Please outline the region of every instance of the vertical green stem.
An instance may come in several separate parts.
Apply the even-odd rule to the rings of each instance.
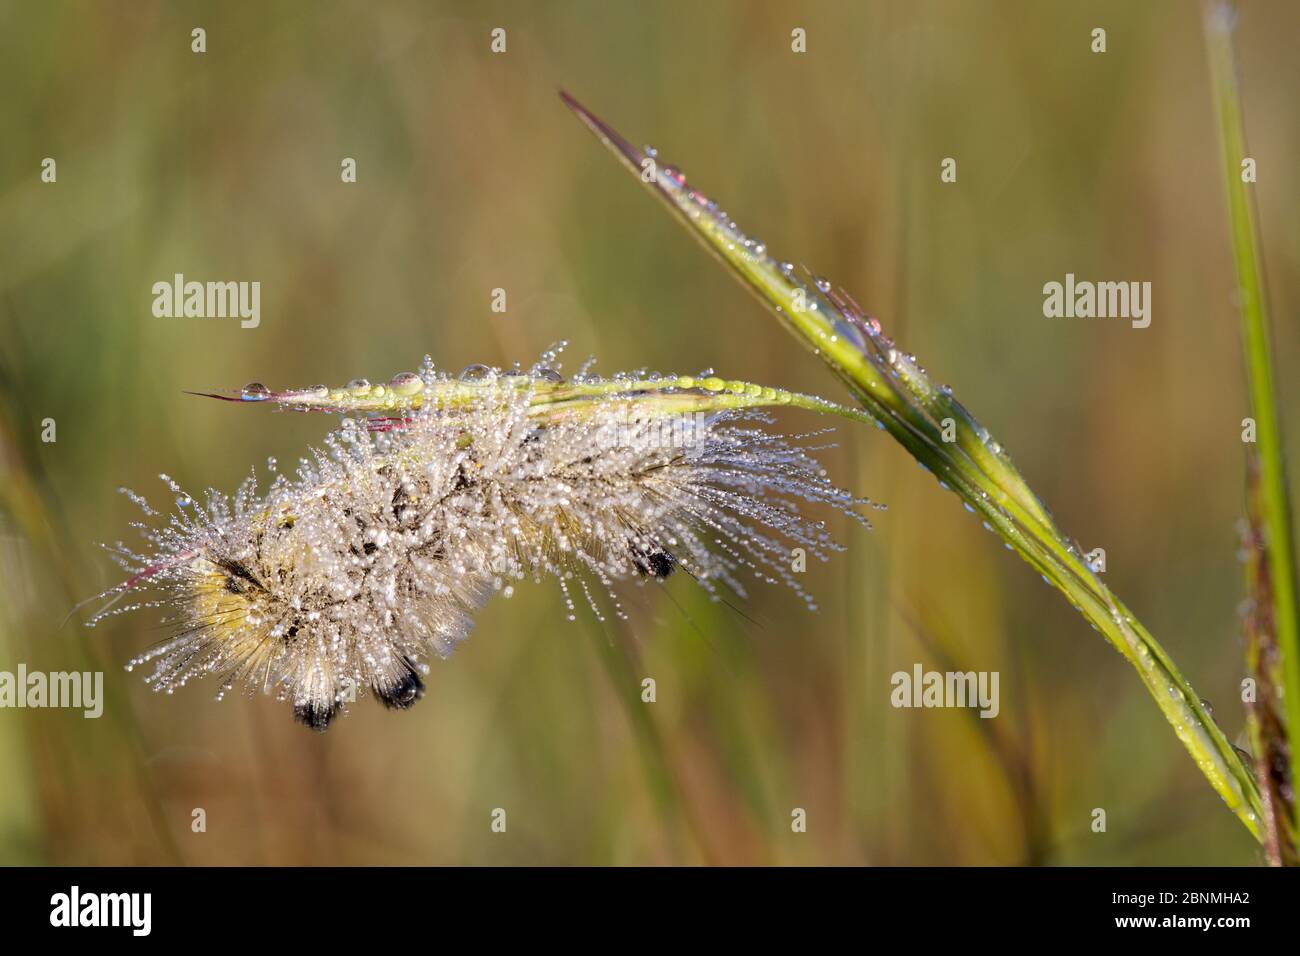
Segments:
[[[560,96],[596,136],[674,212],[687,229],[841,379],[875,421],[973,511],[1069,601],[1136,670],[1157,705],[1213,788],[1256,838],[1260,838],[1260,798],[1255,779],[1165,650],[1098,577],[1073,541],[1061,531],[999,443],[945,387],[935,383],[920,364],[885,336],[879,323],[823,278],[798,279],[792,264],[779,262],[674,168],[656,169],[650,158],[566,94]]]
[[[1280,657],[1280,683],[1288,737],[1293,739],[1300,726],[1300,620],[1298,614],[1294,543],[1275,388],[1270,328],[1252,182],[1248,182],[1243,164],[1248,157],[1233,41],[1237,12],[1233,3],[1217,0],[1205,3],[1204,20],[1213,94],[1219,125],[1227,192],[1230,230],[1236,271],[1241,328],[1259,465],[1258,505],[1263,547],[1270,571],[1276,639]],[[1300,748],[1290,747],[1291,781],[1300,780]]]

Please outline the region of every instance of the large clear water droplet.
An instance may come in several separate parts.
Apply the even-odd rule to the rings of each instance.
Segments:
[[[388,385],[398,396],[410,396],[422,391],[424,387],[424,382],[420,375],[413,372],[401,372],[394,376]]]

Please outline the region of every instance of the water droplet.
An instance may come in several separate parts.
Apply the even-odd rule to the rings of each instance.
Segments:
[[[193,505],[193,500],[188,494],[181,494],[176,497],[176,504],[181,508],[187,508]]]
[[[824,293],[827,293],[831,291],[832,285],[829,280],[821,277],[815,277],[814,281],[818,290]]]
[[[241,391],[241,399],[245,401],[256,401],[265,400],[269,395],[269,389],[263,384],[259,382],[251,382],[243,387]]]
[[[367,392],[370,388],[370,382],[364,378],[357,378],[348,382],[345,387],[347,391],[356,392]]]
[[[564,381],[563,377],[559,372],[552,368],[546,367],[542,367],[537,369],[534,375],[535,378],[552,383],[558,384]]]
[[[390,380],[389,388],[399,396],[406,397],[419,393],[424,387],[424,380],[415,372],[402,372],[397,374]]]
[[[471,364],[463,369],[460,373],[459,377],[460,381],[473,384],[481,384],[493,378],[495,374],[491,367],[481,364]]]

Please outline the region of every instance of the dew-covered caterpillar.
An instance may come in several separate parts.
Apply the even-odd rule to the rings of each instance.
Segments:
[[[624,615],[616,590],[618,582],[663,579],[681,570],[713,595],[744,594],[746,577],[785,582],[813,606],[790,569],[792,548],[823,559],[838,547],[819,524],[799,515],[798,503],[829,504],[866,523],[860,508],[872,504],[832,485],[801,439],[768,432],[764,407],[793,406],[858,418],[863,414],[808,396],[712,377],[629,375],[562,379],[549,361],[524,372],[472,366],[456,377],[437,372],[427,359],[420,373],[402,373],[383,386],[357,380],[344,387],[273,391],[255,383],[223,398],[345,413],[341,426],[289,476],[281,475],[262,493],[251,475],[232,498],[212,490],[200,504],[166,478],[178,505],[165,518],[132,493],[153,521],[139,524],[147,547],[110,549],[131,577],[104,596],[114,599],[95,619],[143,607],[160,607],[174,635],[130,663],[154,665],[148,683],[165,693],[203,676],[218,681],[221,696],[237,686],[280,696],[303,724],[323,731],[349,701],[369,693],[390,708],[408,708],[420,698],[430,658],[447,655],[471,630],[476,612],[498,590],[509,596],[516,581],[553,578],[563,590],[571,620],[580,601],[598,615]]]

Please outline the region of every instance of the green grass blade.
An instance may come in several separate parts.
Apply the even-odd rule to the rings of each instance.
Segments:
[[[764,244],[754,241],[676,168],[663,167],[563,92],[561,98],[616,157],[676,213],[681,222],[761,300],[793,334],[826,363],[883,429],[984,519],[989,526],[1067,599],[1132,665],[1208,781],[1256,838],[1260,838],[1260,797],[1253,775],[1162,647],[1097,576],[1073,541],[1063,534],[1000,445],[947,388],[932,381],[923,367],[884,335],[879,322],[860,309],[851,298],[815,276],[799,277],[794,267],[771,256]]]
[[[599,401],[624,400],[633,403],[644,414],[669,416],[687,413],[778,407],[792,407],[857,421],[874,421],[870,414],[814,396],[749,382],[715,377],[670,376],[570,381],[553,381],[522,376],[502,376],[480,384],[443,378],[413,385],[400,392],[380,386],[317,387],[274,391],[264,388],[239,394],[191,393],[241,403],[269,403],[296,410],[351,413],[395,417],[429,406],[449,410],[480,403],[497,391],[503,404],[522,389],[529,391],[529,414],[540,419],[579,414]]]
[[[1277,651],[1268,680],[1278,686],[1284,713],[1284,729],[1291,739],[1300,727],[1300,616],[1298,606],[1294,539],[1276,398],[1269,319],[1252,184],[1245,180],[1242,163],[1248,158],[1233,42],[1237,12],[1233,3],[1211,2],[1205,4],[1204,21],[1213,95],[1219,126],[1227,191],[1230,232],[1236,272],[1241,329],[1250,396],[1251,412],[1256,428],[1257,474],[1252,476],[1250,493],[1252,515],[1270,588],[1270,615]],[[1282,746],[1290,751],[1290,781],[1300,780],[1300,749]],[[1298,809],[1293,801],[1289,815],[1293,820]]]

